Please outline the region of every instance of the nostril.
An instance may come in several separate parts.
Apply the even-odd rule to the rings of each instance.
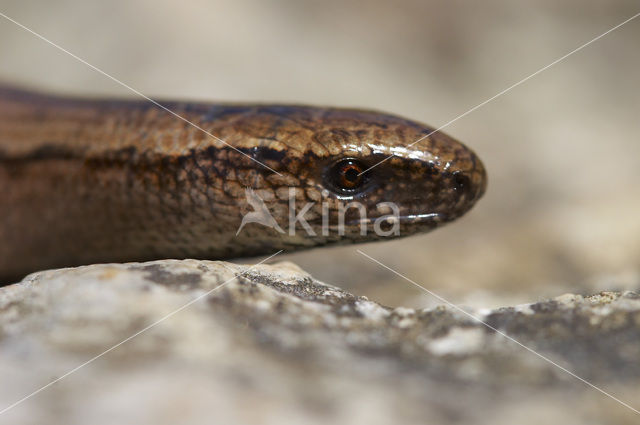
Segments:
[[[453,173],[453,177],[454,187],[456,191],[461,192],[465,192],[469,190],[470,186],[470,179],[468,176],[461,172],[457,171],[458,172]]]

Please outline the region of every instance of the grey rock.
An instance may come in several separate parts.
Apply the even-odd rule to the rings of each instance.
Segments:
[[[291,262],[253,267],[223,262],[166,260],[153,262],[91,266],[35,273],[19,284],[0,288],[0,412],[0,424],[246,424],[312,424],[337,423],[370,424],[537,424],[542,421],[567,424],[638,423],[638,414],[589,385],[593,385],[637,410],[640,406],[640,294],[605,292],[588,297],[568,294],[557,298],[521,306],[467,312],[485,324],[449,305],[430,309],[389,308],[315,280]],[[12,407],[12,405],[58,378],[56,382]],[[590,384],[568,374],[568,370]]]

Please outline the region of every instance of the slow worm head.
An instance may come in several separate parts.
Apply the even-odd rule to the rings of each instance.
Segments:
[[[216,259],[259,255],[283,248],[288,251],[332,244],[361,242],[426,232],[466,213],[485,192],[486,174],[482,163],[472,150],[440,131],[425,137],[433,128],[391,115],[364,110],[282,105],[161,102],[165,106],[196,125],[199,129],[148,102],[66,98],[38,94],[9,88],[0,88],[0,276],[6,281],[40,269],[100,262],[133,261],[163,258],[193,258]],[[277,225],[247,220],[239,233],[245,215],[265,208]]]

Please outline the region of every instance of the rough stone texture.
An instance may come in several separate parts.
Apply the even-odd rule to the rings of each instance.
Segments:
[[[142,330],[146,330],[0,416],[0,424],[201,424],[285,423],[442,424],[637,423],[640,416],[459,311],[445,306],[429,309],[388,308],[317,281],[291,263],[252,267],[220,262],[168,260],[141,264],[99,265],[33,274],[19,284],[0,289],[0,410]],[[486,322],[636,408],[640,408],[640,294],[604,292],[593,296],[566,295],[538,303],[490,310],[470,311]]]

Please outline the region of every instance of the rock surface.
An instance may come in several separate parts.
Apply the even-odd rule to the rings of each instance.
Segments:
[[[640,415],[458,310],[445,306],[429,309],[388,308],[317,281],[291,263],[251,267],[222,262],[165,260],[157,262],[91,266],[38,273],[15,285],[0,288],[0,411],[59,377],[63,379],[0,414],[0,424],[214,424],[316,424],[333,423],[394,424],[518,423],[609,424],[638,423]],[[490,325],[636,409],[640,408],[640,294],[605,292],[592,296],[566,295],[550,300],[520,306],[469,312]]]

